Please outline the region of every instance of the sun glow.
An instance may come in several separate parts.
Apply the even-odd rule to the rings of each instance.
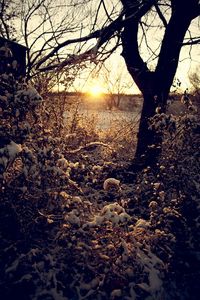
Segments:
[[[101,86],[97,84],[93,85],[89,88],[89,94],[94,97],[98,97],[101,96],[102,92],[103,94],[103,90]]]

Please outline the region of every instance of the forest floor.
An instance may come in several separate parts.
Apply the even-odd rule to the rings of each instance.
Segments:
[[[102,143],[90,143],[89,146],[70,153],[70,179],[62,185],[56,186],[57,177],[51,178],[51,183],[39,189],[29,183],[29,189],[24,188],[23,177],[20,172],[21,160],[17,160],[8,173],[7,185],[3,188],[0,203],[0,293],[3,300],[17,299],[26,300],[81,300],[111,299],[148,300],[198,300],[200,293],[200,203],[199,175],[200,165],[199,151],[200,143],[200,134],[196,134],[192,148],[183,150],[175,154],[166,144],[159,162],[154,168],[148,167],[136,173],[128,168],[133,153],[126,154],[128,150],[119,147],[117,151]],[[20,171],[14,176],[17,167]]]

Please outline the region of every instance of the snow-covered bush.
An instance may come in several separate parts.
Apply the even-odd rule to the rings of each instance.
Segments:
[[[107,221],[112,223],[111,224],[114,226],[122,224],[126,224],[131,220],[131,216],[127,213],[123,207],[116,202],[115,203],[109,204],[103,207],[99,214],[95,215],[94,219],[92,221],[85,224],[84,227],[88,228],[86,227],[100,226]]]
[[[0,131],[0,162],[3,185],[0,206],[0,235],[2,247],[0,251],[2,255],[0,280],[1,284],[1,296],[5,299],[19,298],[34,299],[159,299],[169,299],[166,279],[171,282],[170,274],[166,274],[179,261],[179,255],[173,256],[176,250],[187,244],[187,251],[199,246],[196,233],[199,228],[199,196],[200,192],[199,177],[200,164],[199,157],[199,147],[200,143],[198,118],[191,113],[189,107],[186,115],[179,117],[158,112],[150,122],[151,127],[164,133],[162,153],[156,166],[143,169],[130,183],[126,176],[130,173],[123,164],[134,153],[127,151],[134,142],[132,138],[134,126],[125,126],[112,128],[105,133],[97,134],[95,130],[95,118],[86,120],[73,108],[72,118],[66,117],[66,126],[62,125],[63,112],[60,105],[60,118],[53,106],[49,111],[52,98],[48,98],[49,104],[44,103],[34,88],[24,82],[17,82],[11,74],[1,74],[0,96],[2,121]],[[181,293],[171,291],[172,295],[185,300]]]
[[[38,121],[39,117],[37,109],[42,102],[42,98],[33,87],[21,79],[17,80],[12,73],[4,73],[0,75],[0,104],[1,108],[0,115],[1,113],[0,136],[0,141],[1,162],[0,160],[1,177],[9,165],[13,162],[15,158],[21,151],[22,154],[22,145],[29,136],[34,125]]]
[[[104,190],[108,192],[116,192],[120,191],[120,180],[118,180],[114,178],[108,178],[104,181],[103,186]]]

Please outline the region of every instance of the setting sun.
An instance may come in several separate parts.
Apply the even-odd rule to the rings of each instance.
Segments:
[[[92,86],[91,86],[89,90],[89,92],[92,96],[96,96],[97,97],[101,95],[102,93],[102,87],[100,85],[96,84]]]

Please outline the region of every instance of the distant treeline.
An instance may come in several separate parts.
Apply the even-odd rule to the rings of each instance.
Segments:
[[[79,102],[84,106],[86,106],[90,108],[107,109],[112,110],[116,109],[123,110],[135,110],[135,108],[140,108],[142,104],[142,95],[136,94],[137,95],[125,94],[109,94],[103,93],[100,95],[96,96],[92,95],[88,92],[70,92],[62,91],[60,92],[52,92],[47,95],[51,98],[51,99],[55,97],[58,98],[66,98],[69,104],[77,102]]]

